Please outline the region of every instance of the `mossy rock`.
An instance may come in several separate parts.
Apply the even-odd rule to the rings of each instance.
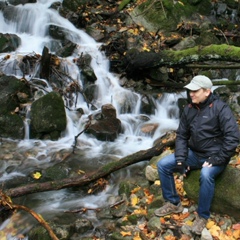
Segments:
[[[25,134],[24,125],[24,123],[22,119],[19,115],[15,114],[9,114],[1,115],[0,113],[0,137],[16,139],[23,139]]]
[[[239,196],[240,188],[240,170],[229,165],[228,165],[224,172],[217,177],[216,182],[215,192],[212,204],[211,211],[226,214],[234,218],[238,221],[240,220],[240,194]],[[188,177],[184,179],[184,189],[186,192],[188,197],[192,199],[198,203],[199,185],[200,170],[196,170],[191,172]]]
[[[47,230],[45,228],[41,226],[37,226],[30,230],[29,235],[28,233],[29,240],[50,240],[52,239],[49,234]]]
[[[67,122],[66,117],[65,109],[63,100],[60,94],[59,94],[55,92],[52,92],[48,94],[39,99],[34,102],[33,103],[31,109],[31,138],[45,134],[48,134],[55,137],[55,139],[51,139],[51,140],[55,140],[56,138],[60,136],[61,131],[65,130]]]
[[[185,0],[174,2],[169,0],[157,1],[148,0],[138,6],[135,10],[135,15],[142,19],[145,19],[145,22],[152,26],[151,30],[172,31],[176,30],[178,24],[186,18],[190,18],[193,14],[197,12],[203,15],[209,15],[211,10],[211,1],[207,0],[197,1],[189,1]]]

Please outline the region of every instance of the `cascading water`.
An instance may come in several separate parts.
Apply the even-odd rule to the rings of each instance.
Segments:
[[[183,97],[183,94],[164,94],[158,99],[152,99],[156,106],[155,114],[148,116],[149,119],[147,123],[157,123],[158,127],[153,136],[146,135],[140,131],[142,123],[140,109],[141,99],[140,95],[129,90],[122,88],[119,83],[118,77],[109,71],[109,62],[103,52],[99,51],[101,44],[96,42],[82,30],[77,29],[67,20],[61,17],[56,10],[49,8],[55,1],[38,0],[37,3],[14,6],[12,14],[15,16],[8,20],[0,11],[0,32],[16,34],[21,40],[21,44],[15,52],[0,54],[0,62],[9,54],[9,59],[4,65],[0,64],[0,69],[3,73],[21,78],[23,73],[19,66],[15,60],[19,59],[28,54],[38,53],[41,54],[44,46],[48,47],[50,51],[54,53],[57,49],[61,47],[59,43],[48,35],[48,29],[49,25],[59,26],[65,29],[67,38],[78,46],[73,55],[61,60],[64,67],[71,78],[77,80],[80,86],[83,85],[79,69],[72,60],[84,53],[90,54],[92,58],[91,65],[97,78],[98,93],[95,99],[94,105],[100,109],[102,105],[111,103],[117,109],[117,116],[121,121],[124,130],[114,142],[102,142],[89,137],[83,133],[81,136],[81,141],[89,143],[81,147],[89,161],[104,161],[108,154],[120,158],[132,153],[152,147],[153,142],[167,131],[176,129],[178,124],[178,114],[177,101],[179,97]],[[59,211],[63,211],[77,205],[97,207],[105,205],[108,195],[116,193],[117,187],[113,184],[100,194],[86,197],[79,192],[70,192],[66,190],[54,191],[48,193],[34,194],[25,198],[25,202],[37,212],[44,216],[57,215]],[[66,130],[62,134],[62,138],[55,142],[49,141],[32,140],[28,139],[28,131],[27,129],[25,139],[19,142],[19,147],[27,149],[37,148],[38,154],[46,157],[40,162],[35,159],[31,161],[37,165],[49,164],[48,152],[60,150],[66,148],[71,148],[74,141],[74,137],[83,130],[84,124],[89,114],[93,112],[84,100],[83,96],[79,93],[75,97],[76,104],[75,109],[80,108],[84,109],[84,115],[79,119],[73,111],[66,109],[68,122]],[[131,108],[131,113],[124,112],[124,104],[126,101]],[[14,174],[8,175],[4,174],[0,179],[1,182],[10,177],[14,177]],[[29,82],[35,73],[36,69],[34,69],[30,76],[24,76]],[[51,86],[46,83],[48,92],[52,90]],[[120,179],[127,171],[120,173]],[[0,228],[3,229],[6,227],[6,223]],[[25,174],[20,171],[16,174]],[[29,125],[26,119],[26,127]]]

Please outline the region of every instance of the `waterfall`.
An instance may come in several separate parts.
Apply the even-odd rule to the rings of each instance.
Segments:
[[[19,78],[22,77],[22,72],[16,63],[16,59],[21,59],[24,55],[41,54],[45,45],[53,54],[60,47],[59,43],[49,37],[48,30],[49,25],[61,26],[68,33],[66,37],[78,46],[73,55],[61,60],[64,67],[71,78],[77,80],[81,87],[83,84],[79,70],[72,59],[84,53],[90,54],[92,58],[91,65],[97,78],[98,93],[94,103],[99,110],[102,105],[111,103],[117,109],[117,117],[121,120],[124,131],[118,137],[114,142],[102,142],[82,134],[80,139],[88,144],[82,147],[89,159],[95,160],[100,156],[113,155],[120,158],[129,154],[152,147],[153,142],[167,131],[176,129],[178,125],[178,111],[177,102],[178,98],[183,97],[184,93],[163,94],[159,99],[151,98],[156,107],[155,113],[148,116],[148,123],[157,124],[158,126],[153,136],[142,133],[140,129],[143,123],[140,116],[141,95],[126,89],[122,88],[119,83],[119,79],[117,75],[109,71],[109,61],[103,52],[100,51],[101,43],[98,43],[82,30],[77,29],[66,19],[60,16],[57,11],[49,7],[56,1],[38,0],[37,3],[31,3],[14,7],[11,18],[6,20],[0,11],[0,32],[16,34],[21,40],[21,44],[15,52],[0,54],[0,61],[9,54],[9,58],[5,65],[0,64],[0,69],[4,74],[13,75]],[[100,204],[104,205],[109,194],[116,192],[116,187],[110,186],[98,196],[84,198],[79,193],[66,193],[66,189],[49,193],[34,194],[31,198],[32,202],[38,202],[33,208],[40,213],[54,214],[58,211],[80,202],[84,205],[98,206]],[[75,113],[66,109],[67,117],[67,128],[62,134],[62,138],[55,142],[49,141],[37,141],[39,154],[46,155],[46,159],[42,162],[36,162],[36,164],[46,164],[49,160],[46,152],[58,149],[71,148],[75,136],[82,131],[88,115],[94,112],[84,100],[80,93],[75,96],[77,105],[74,107],[84,109],[84,115],[79,119]],[[36,140],[29,140],[27,129],[25,139],[19,142],[19,147],[24,148],[29,148],[36,147]],[[126,101],[131,108],[131,113],[122,112],[123,106]],[[28,81],[34,76],[36,70],[34,70],[30,76],[25,76]],[[51,88],[47,83],[47,90],[52,92]],[[28,126],[28,118],[25,125]]]

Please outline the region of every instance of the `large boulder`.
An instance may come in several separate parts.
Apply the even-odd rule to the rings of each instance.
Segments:
[[[28,102],[31,96],[30,91],[29,85],[24,81],[22,81],[13,76],[2,76],[0,79],[0,104],[1,108],[0,109],[0,136],[2,137],[16,139],[23,139],[25,134],[23,116],[20,114],[24,107],[24,104]]]
[[[66,114],[63,100],[60,94],[55,92],[51,92],[35,101],[31,107],[31,111],[30,138],[48,139],[55,140],[59,138],[62,131],[65,130],[67,122]]]
[[[215,193],[212,205],[211,210],[218,213],[228,214],[228,215],[233,217],[239,221],[240,219],[240,193],[239,195],[240,189],[240,171],[238,168],[228,165],[224,172],[217,178],[216,183]],[[187,194],[187,196],[197,202],[198,200],[199,186],[199,182],[200,170],[195,171],[191,171],[187,178],[184,179],[184,188]]]
[[[215,194],[213,200],[211,209],[213,212],[226,214],[234,218],[239,221],[240,219],[240,194],[239,196],[240,188],[240,170],[237,168],[229,164],[223,173],[216,179],[216,183]],[[188,198],[193,199],[197,204],[198,200],[199,188],[199,184],[200,170],[196,170],[190,172],[184,180],[184,189],[187,194]],[[172,151],[168,150],[162,153],[161,155],[153,157],[150,161],[148,165],[145,170],[145,175],[148,180],[152,182],[159,179],[156,165],[158,161],[162,161],[160,160],[167,155],[172,153]]]

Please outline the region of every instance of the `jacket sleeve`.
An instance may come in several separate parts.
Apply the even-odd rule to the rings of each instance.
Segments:
[[[186,106],[181,116],[179,126],[176,132],[177,136],[176,135],[175,150],[175,154],[176,162],[183,162],[186,160],[188,152],[188,140],[190,136],[190,134],[186,116],[187,116],[188,108],[188,106]]]
[[[219,113],[219,122],[220,128],[223,134],[223,137],[222,146],[219,152],[214,154],[209,158],[209,162],[213,165],[220,165],[227,164],[232,156],[234,155],[237,146],[238,146],[240,138],[240,134],[237,122],[230,108],[227,104],[224,104],[221,109]]]

